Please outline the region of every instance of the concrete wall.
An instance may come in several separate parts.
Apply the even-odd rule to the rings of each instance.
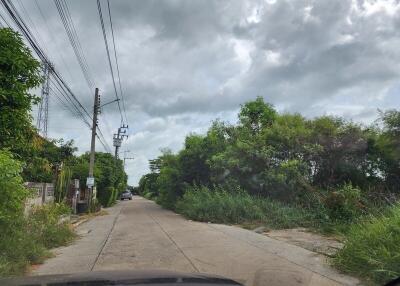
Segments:
[[[24,185],[29,191],[30,195],[25,204],[26,205],[25,210],[27,212],[34,206],[40,206],[44,204],[53,203],[54,201],[54,184],[50,183],[25,182]]]

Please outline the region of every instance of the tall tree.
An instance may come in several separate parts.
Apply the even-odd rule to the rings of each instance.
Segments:
[[[0,124],[0,148],[10,148],[12,152],[22,153],[26,150],[26,146],[29,145],[35,133],[31,121],[30,111],[32,106],[38,99],[31,92],[34,88],[39,86],[42,80],[40,73],[40,62],[33,57],[30,51],[24,44],[20,35],[9,28],[2,28],[0,31]]]

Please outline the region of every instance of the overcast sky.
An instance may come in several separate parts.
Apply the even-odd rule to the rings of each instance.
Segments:
[[[299,112],[308,117],[324,115],[339,115],[358,122],[371,123],[377,116],[377,109],[400,108],[400,5],[398,1],[347,1],[343,0],[309,1],[250,1],[172,0],[168,1],[132,0],[110,0],[114,29],[129,128],[129,139],[123,142],[122,150],[130,150],[135,160],[126,162],[129,183],[135,185],[143,174],[148,172],[148,160],[160,154],[160,148],[168,147],[175,151],[181,148],[185,136],[191,132],[204,133],[214,118],[235,122],[237,112],[241,104],[258,96],[275,105],[279,111]],[[84,105],[91,110],[93,92],[87,86],[53,1],[37,0],[45,18],[45,22],[33,0],[12,1],[22,12],[21,1],[33,23],[33,31],[55,65]],[[100,88],[103,103],[115,98],[95,0],[67,0],[80,42],[96,85]],[[55,97],[51,97],[49,121],[49,136],[55,138],[74,139],[80,152],[87,152],[90,144],[90,130],[60,105]],[[116,132],[121,118],[115,104],[103,108],[100,118],[100,127],[112,147],[112,134]],[[102,0],[103,11],[106,15],[106,2]],[[105,26],[109,33],[109,21]]]

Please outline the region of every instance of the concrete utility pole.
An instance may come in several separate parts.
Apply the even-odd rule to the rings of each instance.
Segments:
[[[119,128],[118,129],[118,133],[113,135],[113,145],[115,148],[115,158],[118,159],[118,151],[121,146],[123,138],[128,138],[128,135],[126,135],[126,130],[128,127],[128,125],[123,125]]]
[[[123,151],[124,155],[123,164],[124,170],[125,168],[126,160],[132,160],[135,158],[133,157],[126,157],[126,154],[131,152],[130,150],[127,150]]]
[[[95,151],[95,144],[97,125],[98,123],[97,116],[99,112],[100,102],[100,96],[98,92],[98,88],[95,88],[95,95],[93,113],[92,131],[91,142],[90,160],[89,165],[89,175],[87,179],[87,187],[89,188],[88,205],[88,209],[90,209],[90,204],[91,202],[94,183],[94,173]]]

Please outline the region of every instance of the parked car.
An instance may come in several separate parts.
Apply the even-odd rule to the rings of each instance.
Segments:
[[[123,200],[127,199],[132,200],[132,196],[133,197],[131,192],[127,190],[128,191],[124,191],[120,196],[120,200]]]

